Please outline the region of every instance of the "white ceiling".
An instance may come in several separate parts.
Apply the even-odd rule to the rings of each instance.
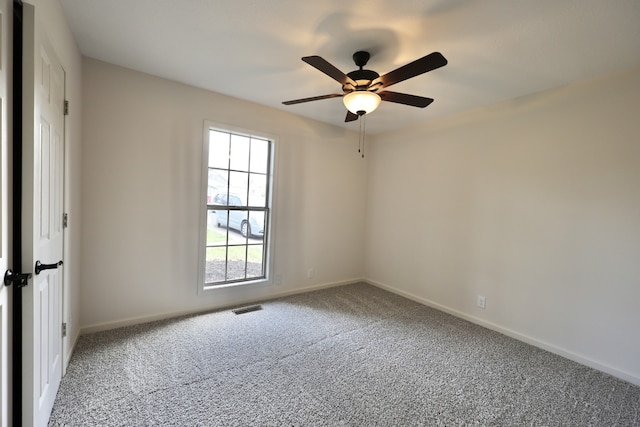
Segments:
[[[82,53],[89,57],[283,110],[329,123],[357,130],[358,122],[343,124],[346,111],[339,98],[289,106],[282,105],[281,101],[340,92],[338,83],[300,60],[302,56],[319,55],[346,73],[357,68],[350,57],[356,50],[366,50],[373,54],[367,67],[383,74],[434,51],[439,51],[450,61],[447,66],[394,85],[390,90],[434,98],[436,102],[423,109],[385,102],[367,118],[367,133],[379,133],[434,118],[491,104],[640,65],[640,0],[319,0],[60,0]]]

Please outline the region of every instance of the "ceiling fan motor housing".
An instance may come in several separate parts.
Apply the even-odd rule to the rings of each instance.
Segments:
[[[361,69],[353,71],[346,75],[358,84],[355,88],[352,85],[348,84],[343,85],[343,89],[346,94],[354,90],[367,90],[371,82],[379,77],[378,73],[374,71]]]

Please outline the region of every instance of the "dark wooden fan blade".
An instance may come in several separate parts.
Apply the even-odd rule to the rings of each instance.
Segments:
[[[290,105],[307,102],[320,100],[325,99],[340,97],[341,97],[345,94],[327,94],[329,95],[325,95],[319,96],[293,100],[281,102],[285,105]]]
[[[388,91],[383,91],[378,93],[382,100],[421,108],[424,108],[430,104],[434,101],[432,98],[428,98],[419,96],[401,93]]]
[[[347,116],[346,114],[345,122],[349,122],[357,120],[359,117],[358,115],[351,112],[352,111],[347,111]]]
[[[357,86],[356,82],[354,81],[341,71],[331,64],[319,56],[310,56],[306,57],[303,57],[302,60],[315,68],[329,76],[343,85],[348,84],[355,86]]]
[[[372,82],[371,86],[381,83],[380,89],[389,86],[416,76],[441,67],[447,64],[448,62],[442,54],[438,52],[434,52],[430,54],[390,72],[380,77]]]

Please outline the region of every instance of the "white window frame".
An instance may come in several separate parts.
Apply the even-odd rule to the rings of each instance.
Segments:
[[[273,271],[275,240],[274,226],[276,214],[274,209],[276,197],[276,151],[277,140],[275,136],[205,120],[203,128],[203,140],[201,182],[199,210],[200,214],[198,260],[198,275],[197,290],[199,295],[233,287],[249,287],[268,286],[276,283]],[[270,200],[268,201],[269,211],[268,220],[265,226],[265,234],[264,251],[266,251],[266,258],[264,262],[265,274],[264,278],[206,286],[205,270],[207,237],[207,223],[208,209],[207,200],[209,160],[209,134],[210,130],[230,133],[243,136],[269,140],[271,143],[269,181],[269,194]]]

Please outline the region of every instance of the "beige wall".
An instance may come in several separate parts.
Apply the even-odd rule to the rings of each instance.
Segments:
[[[486,325],[640,384],[640,308],[640,99],[640,69],[570,86],[427,123],[413,128],[377,137],[371,146],[368,185],[365,273],[366,279],[458,315]],[[486,296],[486,310],[475,307],[477,294]]]
[[[362,277],[364,266],[362,248],[364,225],[362,217],[366,201],[366,164],[357,154],[357,134],[272,109],[143,74],[90,59],[84,59],[83,101],[82,204],[83,215],[81,315],[83,328],[88,331],[180,313],[206,310],[320,286],[346,282]],[[199,203],[203,126],[205,119],[276,137],[277,179],[275,214],[275,274],[282,275],[282,284],[263,287],[238,287],[217,290],[204,296],[197,296]],[[307,268],[315,269],[314,278],[306,279]]]
[[[65,230],[64,253],[64,263],[65,284],[63,300],[64,320],[67,324],[68,332],[64,344],[67,363],[80,332],[80,261],[81,206],[80,202],[81,192],[81,169],[82,97],[82,57],[67,23],[58,0],[26,0],[36,8],[36,17],[41,23],[65,70],[65,97],[70,103],[70,114],[65,119],[65,211],[70,217],[69,227]]]

